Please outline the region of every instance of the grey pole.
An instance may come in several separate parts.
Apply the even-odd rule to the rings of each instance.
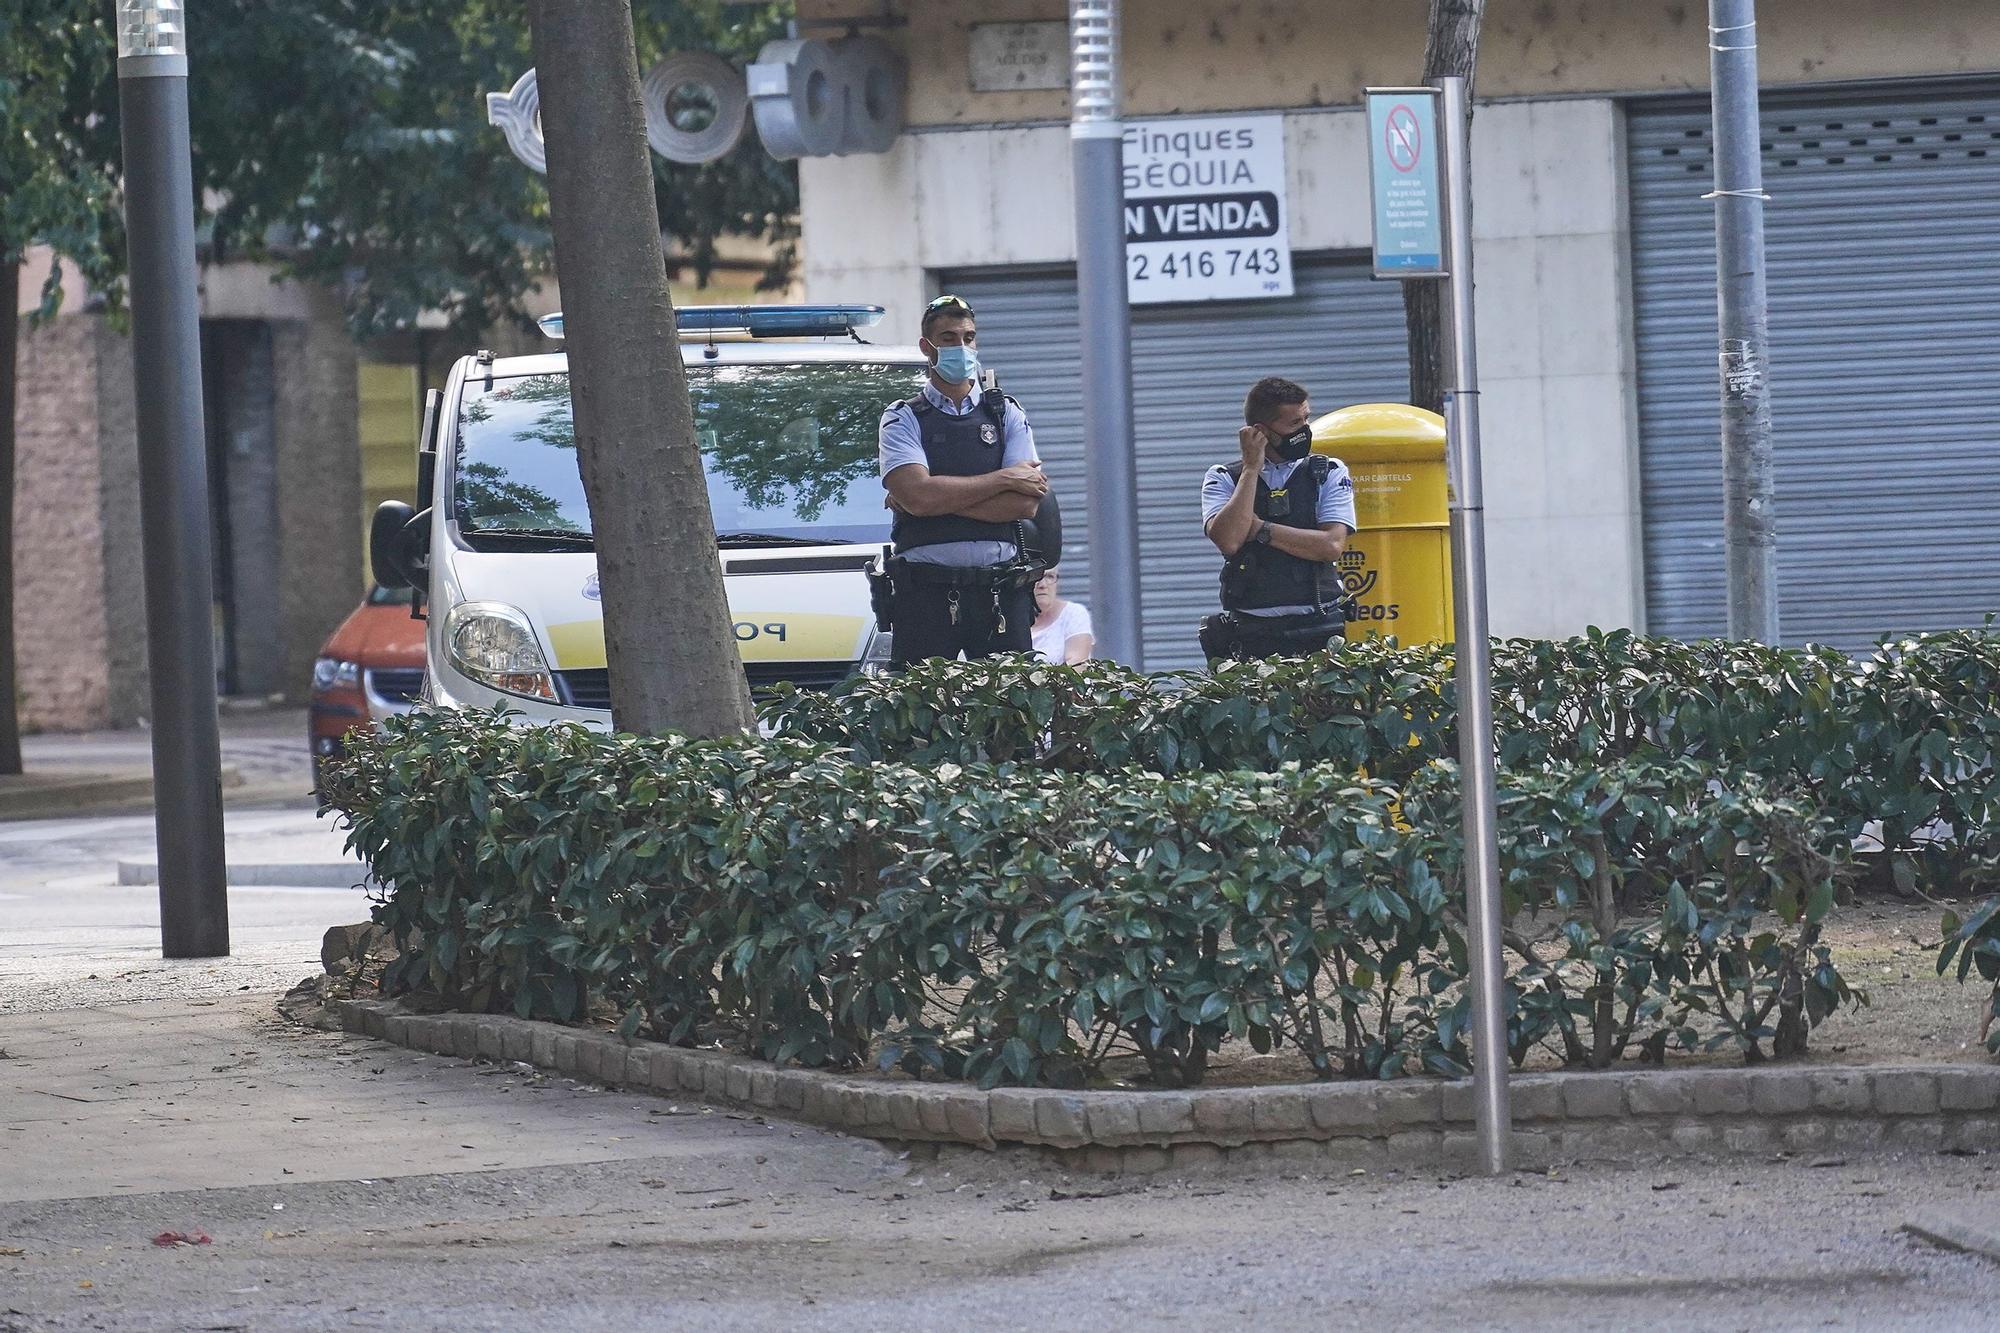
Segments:
[[[1104,655],[1131,667],[1142,668],[1137,494],[1123,207],[1118,0],[1070,0],[1072,135],[1084,419],[1089,519],[1090,594]]]
[[[1776,568],[1772,429],[1768,377],[1768,306],[1765,272],[1764,193],[1762,177],[1755,0],[1709,0],[1712,92],[1714,191],[1717,268],[1721,432],[1729,636],[1776,644],[1780,631]]]
[[[163,955],[170,958],[226,956],[229,945],[212,620],[211,546],[200,362],[194,208],[189,133],[185,32],[179,0],[119,0],[117,12],[121,111],[145,566],[155,808]]]
[[[1464,851],[1470,927],[1475,1117],[1483,1167],[1489,1175],[1507,1170],[1511,1135],[1502,956],[1502,898],[1497,852],[1496,782],[1474,302],[1473,260],[1470,227],[1469,110],[1465,79],[1451,75],[1440,80],[1448,262],[1451,381],[1449,424],[1450,509]]]

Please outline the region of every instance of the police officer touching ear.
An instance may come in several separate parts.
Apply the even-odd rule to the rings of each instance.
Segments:
[[[1353,484],[1344,464],[1311,451],[1310,406],[1306,389],[1289,380],[1271,377],[1259,380],[1246,395],[1239,461],[1210,468],[1203,481],[1204,531],[1225,558],[1221,587],[1222,613],[1203,618],[1200,629],[1201,645],[1210,660],[1302,654],[1324,648],[1344,631],[1347,603],[1335,565],[1356,525]]]
[[[881,419],[878,441],[880,469],[892,511],[893,558],[886,562],[893,627],[892,667],[932,657],[977,657],[1030,650],[1035,609],[1032,588],[1037,569],[1028,562],[1024,535],[1049,489],[1025,414],[1015,400],[980,386],[974,311],[962,298],[944,295],[925,307],[920,347],[931,363],[926,382],[918,395],[890,406]]]

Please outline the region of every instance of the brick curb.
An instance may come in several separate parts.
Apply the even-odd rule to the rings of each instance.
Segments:
[[[1129,1173],[1214,1166],[1227,1155],[1337,1164],[1468,1165],[1477,1157],[1471,1082],[1412,1079],[1164,1092],[996,1089],[858,1078],[783,1067],[722,1052],[681,1048],[502,1015],[412,1014],[394,1000],[328,999],[347,1031],[442,1055],[523,1062],[594,1083],[696,1097],[876,1139],[986,1149],[1021,1146],[1054,1152],[1079,1169]],[[1515,1165],[1538,1170],[1560,1162],[1674,1155],[2000,1150],[2000,1065],[1688,1070],[1517,1075],[1511,1080]]]

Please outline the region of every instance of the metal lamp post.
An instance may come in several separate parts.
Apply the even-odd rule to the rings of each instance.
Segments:
[[[1445,160],[1451,371],[1450,425],[1451,533],[1464,842],[1471,952],[1475,1119],[1484,1170],[1497,1175],[1507,1170],[1511,1140],[1502,949],[1503,910],[1497,846],[1497,790],[1475,321],[1471,216],[1469,111],[1466,79],[1451,75],[1440,80]]]
[[[1143,666],[1140,606],[1137,493],[1123,203],[1118,0],[1070,0],[1072,137],[1084,417],[1090,535],[1090,590],[1105,655],[1135,669]]]
[[[1768,300],[1766,284],[1764,206],[1769,199],[1763,188],[1755,0],[1710,0],[1709,34],[1712,92],[1714,200],[1717,261],[1717,291],[1728,625],[1729,637],[1776,644],[1780,630],[1775,545],[1773,430],[1768,381]]]
[[[118,59],[146,589],[155,809],[163,954],[170,958],[220,956],[230,952],[213,643],[211,542],[200,361],[196,254],[188,111],[186,38],[181,0],[118,0]]]

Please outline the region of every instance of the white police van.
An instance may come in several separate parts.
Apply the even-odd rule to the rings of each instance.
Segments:
[[[868,345],[859,333],[884,314],[871,306],[691,307],[678,312],[682,349],[737,644],[754,695],[783,682],[825,689],[855,672],[887,666],[890,638],[876,629],[865,572],[890,537],[877,461],[877,427],[886,405],[919,392],[926,362],[918,348]],[[461,359],[425,403],[416,504],[387,501],[376,513],[370,547],[379,580],[417,585],[428,622],[425,698],[442,706],[509,707],[529,722],[571,720],[608,729],[610,700],[594,547],[573,437],[566,357],[561,352],[499,359],[484,351]],[[542,322],[559,339],[559,315]]]

